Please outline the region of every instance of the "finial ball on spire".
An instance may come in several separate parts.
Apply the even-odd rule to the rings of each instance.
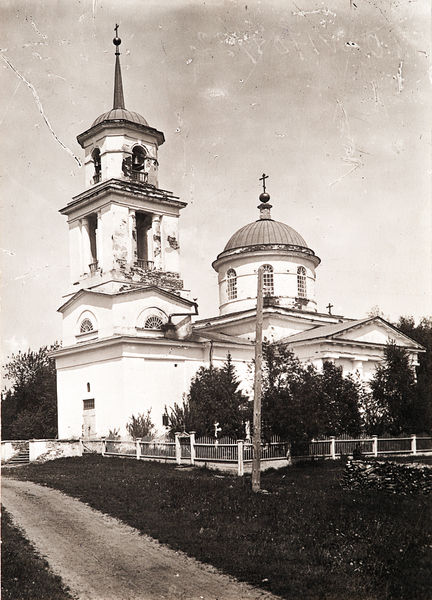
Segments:
[[[266,192],[264,192],[260,194],[259,199],[261,202],[266,203],[270,200],[270,195]]]
[[[116,37],[113,39],[113,43],[115,46],[119,46],[121,44],[121,40],[118,36],[118,30],[119,26],[117,23],[114,29],[116,33]]]

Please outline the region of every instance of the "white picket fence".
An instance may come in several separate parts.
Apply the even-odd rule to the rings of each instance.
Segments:
[[[302,455],[301,453],[296,456],[301,457],[318,457],[336,459],[344,455],[352,455],[358,452],[366,456],[393,455],[412,455],[432,453],[432,437],[424,436],[417,436],[414,434],[409,437],[387,438],[380,438],[376,435],[369,438],[339,439],[333,436],[327,439],[317,440],[312,440],[308,445],[307,451]]]
[[[197,465],[237,472],[238,476],[251,471],[253,453],[252,442],[227,438],[216,439],[208,437],[195,438],[195,432],[188,433],[176,433],[174,441],[160,440],[143,440],[139,439],[135,441],[119,440],[103,440],[102,456],[132,457],[140,460],[154,460],[166,462],[174,461],[179,465]],[[289,443],[273,437],[270,442],[262,444],[261,453],[262,470],[273,467],[287,466],[289,459]]]
[[[29,458],[31,462],[49,460],[63,456],[80,456],[88,451],[107,456],[114,456],[144,460],[174,462],[180,465],[199,465],[234,472],[240,475],[251,471],[253,454],[252,442],[227,438],[216,439],[209,437],[195,438],[195,432],[177,433],[174,440],[164,439],[112,440],[103,438],[96,440],[29,440]],[[346,439],[333,437],[307,442],[301,450],[275,436],[267,443],[261,444],[261,470],[281,467],[291,463],[292,458],[297,459],[325,458],[334,459],[355,454],[361,452],[364,456],[401,455],[415,455],[432,454],[432,437],[412,435],[408,437],[386,438],[371,437]],[[17,441],[3,441],[1,445],[2,463],[7,463],[19,451],[21,442]]]

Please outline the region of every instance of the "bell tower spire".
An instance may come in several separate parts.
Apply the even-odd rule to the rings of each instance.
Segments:
[[[121,70],[120,61],[120,56],[119,47],[121,43],[121,40],[118,36],[118,29],[120,25],[116,24],[115,29],[116,35],[112,42],[116,48],[115,54],[116,58],[115,65],[114,93],[113,104],[113,109],[125,109],[124,95],[123,90]]]

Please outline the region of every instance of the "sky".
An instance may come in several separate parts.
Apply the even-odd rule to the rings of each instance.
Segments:
[[[61,339],[61,317],[57,311],[69,282],[67,222],[58,211],[84,189],[83,153],[75,138],[112,105],[114,66],[113,28],[118,22],[126,108],[141,113],[151,126],[163,131],[167,142],[159,149],[159,184],[189,203],[180,216],[181,270],[186,287],[198,300],[201,319],[218,313],[217,276],[210,265],[235,231],[258,217],[259,176],[268,173],[267,190],[271,195],[272,217],[295,228],[323,261],[317,270],[316,291],[319,311],[331,301],[334,313],[361,319],[376,305],[391,320],[407,314],[419,319],[432,313],[431,126],[430,0],[242,0],[123,0],[2,0],[0,132],[3,143],[1,169],[2,357],[19,350],[34,349]]]

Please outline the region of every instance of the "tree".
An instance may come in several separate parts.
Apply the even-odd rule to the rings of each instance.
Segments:
[[[414,370],[410,363],[409,351],[390,342],[385,349],[383,363],[377,366],[373,377],[370,383],[371,392],[372,396],[365,417],[367,431],[379,435],[386,433],[393,435],[413,432],[415,428],[416,403],[416,386]]]
[[[262,411],[264,437],[268,439],[271,435],[276,434],[297,444],[307,441],[314,437],[348,433],[355,436],[359,433],[361,424],[359,405],[361,386],[352,376],[344,377],[342,369],[329,362],[324,362],[323,369],[319,371],[311,364],[303,365],[295,355],[284,345],[276,345],[264,344],[263,349],[264,364],[263,371],[263,388]]]
[[[165,418],[172,433],[176,431],[196,431],[197,435],[214,435],[214,423],[219,423],[222,435],[233,437],[244,437],[244,424],[251,416],[247,398],[239,388],[239,383],[229,354],[225,363],[221,368],[213,367],[201,367],[193,378],[187,398],[183,399],[182,405],[175,404],[170,410],[165,409]]]
[[[419,354],[419,364],[416,369],[417,383],[416,388],[415,417],[415,429],[419,432],[430,432],[432,429],[432,317],[423,317],[417,326],[413,317],[400,317],[399,321],[396,326],[404,333],[425,347],[426,352]]]
[[[2,439],[53,438],[57,436],[57,410],[56,373],[54,359],[48,355],[60,346],[56,343],[51,346],[45,346],[36,351],[29,350],[25,353],[19,352],[10,356],[4,368],[6,377],[11,383],[11,388],[2,393]]]
[[[149,409],[146,414],[139,413],[136,417],[132,415],[129,422],[125,425],[128,432],[133,439],[142,438],[140,439],[148,438],[152,438],[154,435],[155,426],[151,419],[151,409]]]

